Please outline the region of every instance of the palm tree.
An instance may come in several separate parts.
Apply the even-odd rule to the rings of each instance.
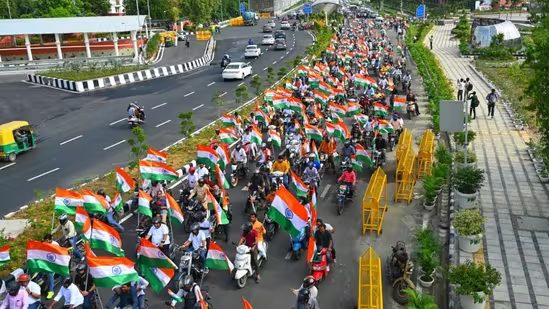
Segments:
[[[438,307],[434,300],[432,296],[421,293],[413,289],[408,288],[403,291],[408,297],[408,302],[407,309],[438,309]]]

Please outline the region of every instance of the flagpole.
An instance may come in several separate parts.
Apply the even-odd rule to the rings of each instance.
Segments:
[[[92,217],[88,216],[90,220],[90,230],[91,228],[90,234],[90,238],[89,240],[90,242],[93,236],[93,221],[94,219]],[[85,290],[87,293],[88,285],[89,268],[89,266],[87,269],[85,281]],[[90,251],[91,249],[91,244],[90,246]],[[87,252],[84,252],[84,256],[85,254]],[[74,249],[77,250],[77,248]],[[93,217],[93,214],[92,215]]]

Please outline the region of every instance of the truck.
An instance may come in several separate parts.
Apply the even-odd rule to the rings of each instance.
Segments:
[[[256,13],[248,11],[247,11],[242,14],[242,16],[244,21],[244,25],[248,26],[252,26],[256,24],[257,22],[256,17]]]

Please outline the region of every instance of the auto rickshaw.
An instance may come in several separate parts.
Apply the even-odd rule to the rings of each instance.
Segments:
[[[17,155],[22,152],[35,148],[36,144],[35,136],[31,126],[27,121],[13,121],[5,124],[0,124],[0,159],[8,160],[12,162],[15,161]]]

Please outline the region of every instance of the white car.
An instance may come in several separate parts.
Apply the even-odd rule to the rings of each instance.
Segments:
[[[280,24],[280,29],[283,30],[290,30],[291,28],[291,26],[289,22],[287,21],[282,21]]]
[[[275,43],[275,39],[273,35],[269,34],[263,36],[262,45],[273,45]]]
[[[226,68],[224,69],[222,73],[222,77],[224,80],[231,79],[239,79],[243,80],[246,76],[250,76],[252,73],[252,68],[250,64],[251,63],[237,62],[233,62],[229,64],[228,64]]]
[[[267,25],[268,25],[272,28],[274,29],[276,26],[276,22],[273,20],[269,21],[268,20]]]
[[[245,58],[256,58],[260,56],[261,54],[261,48],[260,48],[256,45],[248,45],[245,50],[244,55]]]

